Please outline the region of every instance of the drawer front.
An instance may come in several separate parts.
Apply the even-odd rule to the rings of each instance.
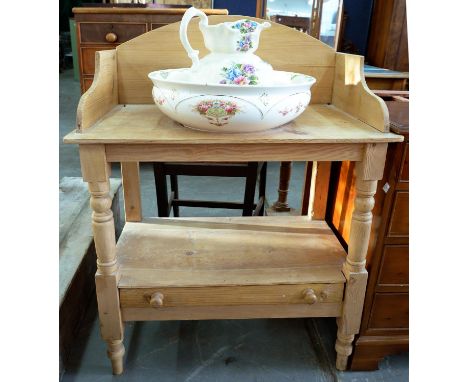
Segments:
[[[80,23],[80,43],[119,44],[125,42],[142,34],[147,31],[146,23]],[[110,40],[106,39],[106,36],[111,33],[114,34]]]
[[[409,249],[408,245],[386,245],[384,248],[378,284],[382,285],[408,285],[409,281]]]
[[[389,225],[388,236],[391,237],[408,237],[409,233],[409,192],[403,191],[397,191],[395,195],[395,199],[393,204],[393,208]]]
[[[166,25],[168,24],[166,23],[151,23],[151,28],[152,30],[157,29]]]
[[[372,310],[369,323],[369,328],[374,329],[407,329],[409,325],[409,297],[407,293],[390,293],[386,294],[380,293],[376,293],[374,299]]]
[[[207,306],[248,305],[305,304],[309,304],[305,292],[312,289],[316,298],[316,303],[341,302],[343,297],[343,284],[305,284],[303,285],[279,285],[257,286],[246,286],[192,287],[151,288],[137,289],[120,289],[120,303],[122,308],[174,307],[181,306]],[[154,301],[150,303],[152,295],[157,297],[159,302],[155,305]]]
[[[81,68],[82,74],[87,75],[94,75],[95,69],[95,54],[97,51],[114,49],[114,47],[110,47],[106,46],[107,47],[81,47]]]
[[[404,157],[400,172],[399,181],[404,182],[408,182],[409,180],[409,144],[406,144],[405,147]]]
[[[82,93],[86,92],[91,86],[93,82],[94,77],[83,77],[82,82]]]

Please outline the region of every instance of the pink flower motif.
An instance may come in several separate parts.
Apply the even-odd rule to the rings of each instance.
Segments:
[[[234,79],[234,83],[238,85],[245,85],[249,83],[249,81],[246,77],[242,76],[240,76]]]
[[[230,118],[234,116],[240,110],[236,103],[231,101],[227,101],[218,99],[202,101],[195,105],[193,110],[204,116],[208,119],[209,123],[217,126],[221,126],[227,124]]]
[[[208,104],[204,103],[203,103],[198,106],[198,110],[203,113],[204,113],[210,108]]]
[[[296,106],[296,111],[294,112],[299,113],[300,111],[304,106],[302,103],[303,102],[299,102]]]
[[[286,107],[282,110],[277,111],[283,116],[287,116],[286,115],[293,110],[290,108]]]

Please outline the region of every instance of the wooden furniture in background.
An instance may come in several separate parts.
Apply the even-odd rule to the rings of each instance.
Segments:
[[[272,204],[271,209],[277,212],[290,212],[292,208],[290,208],[287,200],[289,189],[289,184],[291,175],[292,165],[292,161],[283,161],[280,165],[279,181],[278,190],[278,199]]]
[[[189,7],[191,6],[195,7],[199,9],[208,9],[213,7],[213,4],[214,0],[156,0],[157,4],[171,5],[176,6],[185,6]]]
[[[267,162],[227,163],[175,163],[155,162],[153,164],[159,217],[169,217],[172,209],[174,217],[179,217],[179,206],[196,207],[238,209],[242,210],[242,216],[260,216],[264,215]],[[194,200],[181,199],[179,196],[178,179],[178,175],[193,176],[241,177],[246,179],[243,202],[222,201]],[[257,179],[259,177],[259,198],[258,203],[255,203],[255,194]],[[170,179],[171,194],[168,198],[166,176],[169,175]]]
[[[151,91],[152,85],[146,78],[148,71],[189,66],[189,59],[183,49],[177,49],[180,23],[174,23],[142,35],[110,51],[98,52],[96,79],[92,88],[81,97],[77,112],[77,129],[65,137],[64,142],[78,144],[83,178],[88,184],[91,195],[92,216],[97,256],[96,286],[101,333],[108,346],[108,353],[115,375],[123,372],[123,329],[125,321],[199,319],[301,317],[337,317],[336,365],[339,370],[346,369],[354,337],[359,330],[367,280],[366,256],[372,219],[373,198],[378,180],[382,177],[388,143],[401,141],[403,137],[389,132],[387,109],[383,101],[367,90],[362,75],[363,57],[336,53],[333,49],[305,34],[274,23],[263,39],[258,54],[277,69],[310,74],[316,78],[315,96],[304,112],[291,124],[266,132],[230,134],[204,133],[175,124],[154,106]],[[142,218],[138,170],[138,162],[187,162],[195,159],[200,162],[239,161],[356,161],[356,208],[352,217],[349,250],[347,255],[325,222],[307,216],[283,217],[193,218]],[[112,161],[122,163],[126,224],[116,245],[110,203],[108,178]],[[206,51],[197,23],[194,19],[188,27],[192,46],[203,55]],[[210,16],[210,24],[237,20],[239,16]]]
[[[408,42],[407,31],[406,0],[388,0],[386,1],[374,1],[374,6],[372,15],[370,32],[366,58],[369,64],[379,67],[404,72],[409,72]]]
[[[265,17],[265,13],[266,7],[265,8],[266,2],[266,0],[256,0],[256,17],[259,18],[263,18]]]
[[[406,137],[404,142],[389,144],[385,169],[383,178],[378,183],[373,212],[375,217],[371,233],[371,243],[367,256],[369,277],[361,328],[355,344],[354,354],[352,358],[351,370],[374,370],[378,368],[378,362],[386,355],[408,349],[408,292],[409,230],[408,226],[409,216],[408,208],[409,194],[409,139],[408,116],[409,102],[391,100],[386,102],[390,113],[391,130]],[[334,163],[331,177],[330,190],[330,202],[327,216],[327,220],[346,247],[350,243],[350,230],[356,187],[352,176],[354,165],[350,162]]]
[[[387,100],[387,97],[399,97],[397,96],[403,97],[409,101],[409,91],[400,90],[373,90],[373,93]]]
[[[319,162],[306,162],[304,176],[304,186],[302,200],[301,215],[312,215],[314,219],[324,220],[326,216],[326,212],[328,197],[329,183],[331,167],[331,162],[327,161],[323,161]],[[311,196],[311,190],[315,191]],[[313,204],[309,202],[313,199]]]
[[[368,87],[372,90],[408,90],[409,72],[400,72],[392,70],[374,67],[369,65],[365,65],[364,69],[364,73]]]
[[[283,15],[271,15],[271,21],[282,24],[308,34],[310,34],[310,18],[308,17],[291,16]]]
[[[81,90],[83,94],[92,85],[95,69],[95,52],[102,50],[114,50],[118,45],[149,31],[180,20],[187,9],[181,8],[144,8],[74,7],[73,12],[76,23],[77,45]],[[225,15],[229,12],[225,9],[202,9],[208,15]],[[152,49],[158,49],[156,44]]]

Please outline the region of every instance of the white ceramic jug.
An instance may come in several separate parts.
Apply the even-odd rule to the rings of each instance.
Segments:
[[[233,22],[226,22],[214,25],[209,25],[207,16],[201,11],[192,7],[183,16],[180,29],[180,39],[192,62],[191,73],[195,80],[210,84],[258,85],[264,85],[273,82],[273,67],[254,54],[258,47],[261,32],[272,25],[268,22],[259,23],[252,20],[244,19]],[[191,18],[200,16],[199,27],[203,35],[205,47],[211,52],[199,61],[199,51],[193,49],[188,41],[187,28]]]

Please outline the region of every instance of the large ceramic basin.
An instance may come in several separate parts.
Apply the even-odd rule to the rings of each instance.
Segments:
[[[281,71],[275,71],[272,84],[267,86],[259,85],[209,84],[196,83],[188,68],[155,71],[148,75],[154,84],[152,93],[155,103],[162,112],[179,123],[194,129],[217,132],[250,132],[271,129],[289,122],[299,116],[310,102],[311,95],[310,88],[317,81],[313,77],[301,74]]]

